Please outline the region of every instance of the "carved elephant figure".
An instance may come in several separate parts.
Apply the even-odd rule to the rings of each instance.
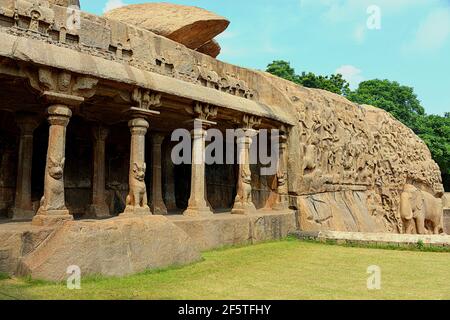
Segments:
[[[438,234],[443,233],[443,213],[442,200],[434,197],[434,196],[427,192],[422,191],[412,185],[405,185],[403,192],[400,199],[400,214],[405,224],[405,232],[411,234],[413,231],[413,222],[415,222],[416,229],[418,234]],[[427,221],[433,230],[427,230]]]

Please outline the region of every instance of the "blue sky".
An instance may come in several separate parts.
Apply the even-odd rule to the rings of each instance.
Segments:
[[[289,60],[297,72],[308,71],[326,75],[340,71],[355,87],[360,81],[377,78],[395,80],[403,84],[414,87],[427,113],[443,114],[450,111],[450,0],[238,0],[174,0],[169,2],[200,7],[210,10],[226,17],[231,21],[231,26],[218,39],[223,48],[219,60],[250,68],[263,69],[274,59]],[[101,15],[105,9],[128,4],[159,1],[131,0],[81,0],[82,10]],[[374,11],[366,12],[371,5],[376,5],[380,10],[380,29],[369,29],[366,22],[373,17]]]

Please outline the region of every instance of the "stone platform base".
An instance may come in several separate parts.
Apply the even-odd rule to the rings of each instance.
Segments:
[[[177,215],[172,216],[168,216],[169,220],[182,229],[192,238],[197,247],[203,251],[230,245],[253,244],[260,242],[285,238],[292,232],[296,230],[296,223],[294,211],[262,211],[249,215],[237,215],[226,213],[199,217],[195,218]]]
[[[201,259],[200,251],[229,245],[250,244],[270,240],[281,239],[296,230],[295,214],[288,212],[262,212],[249,216],[239,216],[228,214],[220,214],[196,218],[181,216],[125,216],[104,220],[65,221],[60,224],[49,226],[37,226],[27,222],[17,223],[6,221],[0,223],[0,273],[27,276],[37,279],[56,281],[62,281],[68,278],[67,270],[69,266],[79,266],[82,276],[99,274],[107,276],[123,276],[148,270],[192,263]]]
[[[446,235],[418,235],[396,234],[374,233],[363,233],[341,232],[331,231],[309,232],[297,231],[292,234],[300,239],[309,240],[315,240],[323,242],[328,240],[335,241],[339,244],[351,243],[355,244],[371,244],[388,245],[403,246],[414,245],[422,241],[424,245],[443,246],[450,247],[450,236]]]

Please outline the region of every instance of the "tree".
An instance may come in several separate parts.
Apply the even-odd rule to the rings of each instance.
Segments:
[[[304,72],[300,75],[296,75],[294,68],[291,67],[290,63],[282,60],[277,60],[268,65],[266,71],[272,74],[300,85],[310,88],[314,88],[326,90],[337,94],[346,95],[350,93],[349,83],[343,78],[341,74],[334,74],[330,76],[315,75],[314,73],[310,72],[308,73]]]
[[[298,76],[295,74],[295,70],[290,66],[290,63],[282,60],[276,60],[267,66],[267,70],[266,71],[274,75],[279,77],[296,83],[299,84],[298,80]]]
[[[425,115],[425,112],[412,87],[403,86],[396,82],[392,82],[388,80],[380,80],[376,79],[360,83],[359,88],[348,94],[347,98],[355,103],[372,105],[390,112],[394,117],[418,133],[416,125],[419,117]]]

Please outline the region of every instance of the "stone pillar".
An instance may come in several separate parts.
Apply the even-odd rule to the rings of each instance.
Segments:
[[[176,202],[175,187],[175,166],[172,160],[171,155],[172,147],[166,148],[166,152],[165,154],[164,161],[166,169],[166,173],[163,178],[166,191],[165,193],[166,205],[168,210],[176,210],[177,208]]]
[[[237,186],[237,194],[234,205],[232,210],[232,214],[250,214],[255,212],[256,210],[252,200],[252,194],[250,162],[250,148],[253,141],[253,137],[257,135],[258,131],[251,129],[242,129],[237,139],[237,145],[239,172]]]
[[[152,179],[153,183],[152,184],[152,210],[153,214],[158,215],[163,215],[167,214],[167,209],[163,199],[162,186],[162,144],[164,140],[164,135],[158,134],[154,134],[152,137],[152,154],[153,158],[152,171],[153,178]]]
[[[192,161],[191,184],[191,192],[187,210],[183,214],[187,216],[191,216],[212,215],[213,213],[208,205],[206,198],[205,161],[205,141],[207,133],[206,126],[212,122],[199,119],[194,119],[194,129],[192,132]]]
[[[277,183],[277,200],[272,209],[279,210],[285,210],[289,208],[288,188],[287,179],[288,158],[287,149],[287,138],[286,133],[280,132],[280,136],[275,138],[279,140],[279,154],[277,176],[276,175]]]
[[[109,133],[109,130],[105,127],[101,125],[96,125],[92,128],[93,138],[93,164],[92,187],[92,203],[89,209],[90,216],[98,218],[107,218],[111,216],[109,207],[106,202],[105,174],[106,170],[105,168],[106,164],[105,153],[105,143]]]
[[[65,220],[73,220],[73,216],[68,211],[65,203],[64,184],[65,147],[66,141],[66,131],[72,112],[68,106],[61,104],[56,104],[51,106],[47,109],[48,115],[48,121],[50,125],[49,131],[48,146],[44,185],[44,195],[41,201],[41,205],[37,214],[33,220],[33,224],[38,225],[46,225]]]
[[[31,194],[32,154],[33,156],[33,131],[37,128],[38,123],[33,115],[18,115],[17,124],[20,129],[20,136],[18,160],[16,189],[14,206],[12,209],[12,220],[31,220],[35,214],[32,203]]]
[[[148,204],[147,192],[145,180],[146,173],[145,150],[145,138],[149,125],[148,121],[144,118],[139,116],[133,118],[129,121],[129,125],[131,133],[130,171],[129,172],[129,194],[126,201],[126,208],[122,215],[150,215],[152,214]]]

